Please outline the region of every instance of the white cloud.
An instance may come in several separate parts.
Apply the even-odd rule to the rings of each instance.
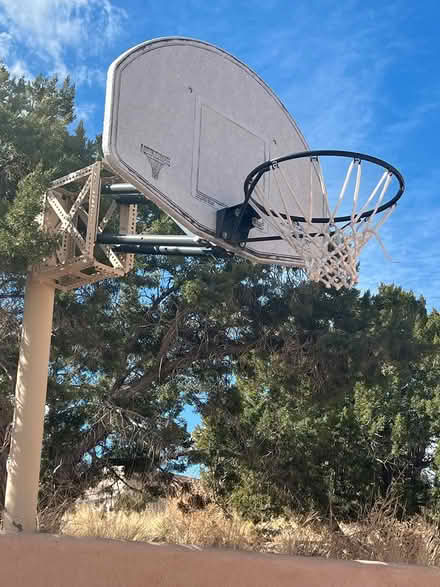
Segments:
[[[96,104],[90,103],[81,103],[80,105],[76,106],[75,111],[76,119],[77,121],[82,120],[85,122],[89,121],[92,118],[96,111]]]
[[[363,34],[357,40],[351,39],[357,47],[340,48],[339,43],[323,39],[315,48],[321,59],[311,64],[309,60],[302,63],[300,67],[301,83],[296,82],[293,88],[287,90],[288,100],[306,128],[306,135],[314,148],[343,148],[361,150],[368,137],[370,130],[376,126],[373,121],[376,103],[387,64],[386,60],[376,57],[373,65],[365,61],[362,55],[370,50],[363,40]]]
[[[399,14],[396,5],[392,2],[383,7],[383,18],[379,19],[364,5],[351,1],[338,4],[322,1],[319,5],[298,0],[286,14],[286,25],[263,35],[258,40],[258,47],[247,48],[243,56],[275,90],[299,124],[312,148],[334,148],[375,151],[374,134],[382,122],[379,117],[382,101],[388,98],[382,94],[387,85],[387,76],[407,48],[395,42],[398,19],[404,17],[404,9]]]
[[[20,0],[18,8],[16,0],[0,0],[0,23],[9,30],[0,37],[0,57],[3,46],[3,53],[10,48],[13,42],[25,46],[46,65],[45,69],[63,76],[71,74],[74,81],[85,83],[90,79],[81,63],[92,55],[96,55],[120,33],[127,12],[116,6],[109,0]],[[78,72],[78,81],[74,78]]]
[[[12,42],[12,37],[9,33],[3,32],[1,33],[0,34],[0,60],[5,60],[9,54]]]
[[[18,59],[8,66],[9,71],[12,76],[17,78],[21,78],[30,79],[33,77],[23,60]]]
[[[437,113],[440,108],[440,100],[438,97],[438,91],[434,91],[431,96],[423,97],[421,102],[417,103],[412,107],[405,110],[398,119],[386,125],[382,137],[383,145],[392,147],[395,143],[400,142],[413,132],[418,130],[426,124],[427,119],[432,118],[432,115]]]
[[[71,74],[77,85],[86,85],[90,87],[96,85],[105,86],[106,80],[106,72],[97,68],[90,67],[86,65],[80,65],[72,70]]]

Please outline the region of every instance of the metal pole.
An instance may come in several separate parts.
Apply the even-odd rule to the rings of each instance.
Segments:
[[[202,246],[205,241],[198,237],[194,237],[185,235],[152,235],[146,234],[126,235],[122,235],[106,233],[97,234],[96,242],[102,244],[122,244],[141,245],[164,246],[171,246],[198,247]]]
[[[145,196],[141,195],[133,194],[101,194],[102,197],[107,197],[115,201],[120,204],[127,205],[135,204],[138,205],[146,204],[148,201]]]
[[[35,275],[30,273],[27,279],[24,304],[24,314],[15,395],[15,409],[8,466],[3,529],[4,533],[35,532],[39,484],[40,466],[45,410],[47,384],[55,289],[51,286],[38,281]]]
[[[118,194],[134,194],[143,195],[136,187],[130,184],[107,184],[101,183],[101,194],[109,194],[113,193]]]
[[[148,255],[158,255],[181,256],[210,256],[223,257],[227,256],[227,253],[219,248],[215,247],[211,248],[207,247],[191,247],[169,246],[162,246],[122,244],[120,245],[115,245],[112,247],[115,252]]]

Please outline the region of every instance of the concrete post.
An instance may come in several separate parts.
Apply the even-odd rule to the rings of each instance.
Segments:
[[[35,275],[30,273],[27,279],[25,295],[23,325],[15,394],[15,408],[8,467],[3,528],[4,533],[35,532],[40,469],[49,361],[55,289],[51,286],[38,281]]]

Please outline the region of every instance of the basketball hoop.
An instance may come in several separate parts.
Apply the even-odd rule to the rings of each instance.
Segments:
[[[351,287],[358,282],[358,260],[362,249],[372,237],[376,238],[386,254],[385,249],[378,234],[379,230],[392,213],[405,188],[403,177],[397,169],[383,160],[356,152],[329,150],[316,150],[291,154],[266,161],[254,169],[247,177],[244,184],[245,199],[237,217],[236,228],[238,229],[250,206],[258,216],[259,220],[253,220],[254,224],[260,221],[267,223],[277,235],[273,239],[282,238],[304,261],[304,267],[310,279],[322,283],[327,287]],[[337,157],[351,159],[338,196],[331,206],[322,174],[319,157]],[[307,194],[298,194],[283,169],[283,164],[300,159],[310,161],[310,188]],[[381,175],[368,189],[367,196],[360,198],[362,164],[372,165]],[[260,180],[266,174],[270,174],[270,182],[274,182],[283,209],[274,210],[266,190],[262,189]],[[313,215],[313,205],[318,197],[323,199],[328,211],[326,215],[319,217]],[[353,202],[350,206],[350,214],[337,216],[345,200],[346,205],[353,186]],[[385,197],[392,181],[397,180],[395,195],[387,201]],[[288,212],[293,201],[301,215],[292,215]],[[320,181],[312,183],[312,174],[318,174]],[[246,242],[259,242],[262,238],[247,238]]]

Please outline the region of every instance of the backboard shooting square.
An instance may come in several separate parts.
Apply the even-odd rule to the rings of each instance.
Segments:
[[[196,179],[195,196],[207,204],[217,208],[223,208],[243,198],[242,185],[257,156],[262,161],[267,159],[269,150],[264,140],[223,115],[217,112],[208,105],[200,103],[200,120],[198,138],[194,146],[196,164],[194,171]],[[241,184],[237,185],[237,179],[240,175],[243,179]]]

